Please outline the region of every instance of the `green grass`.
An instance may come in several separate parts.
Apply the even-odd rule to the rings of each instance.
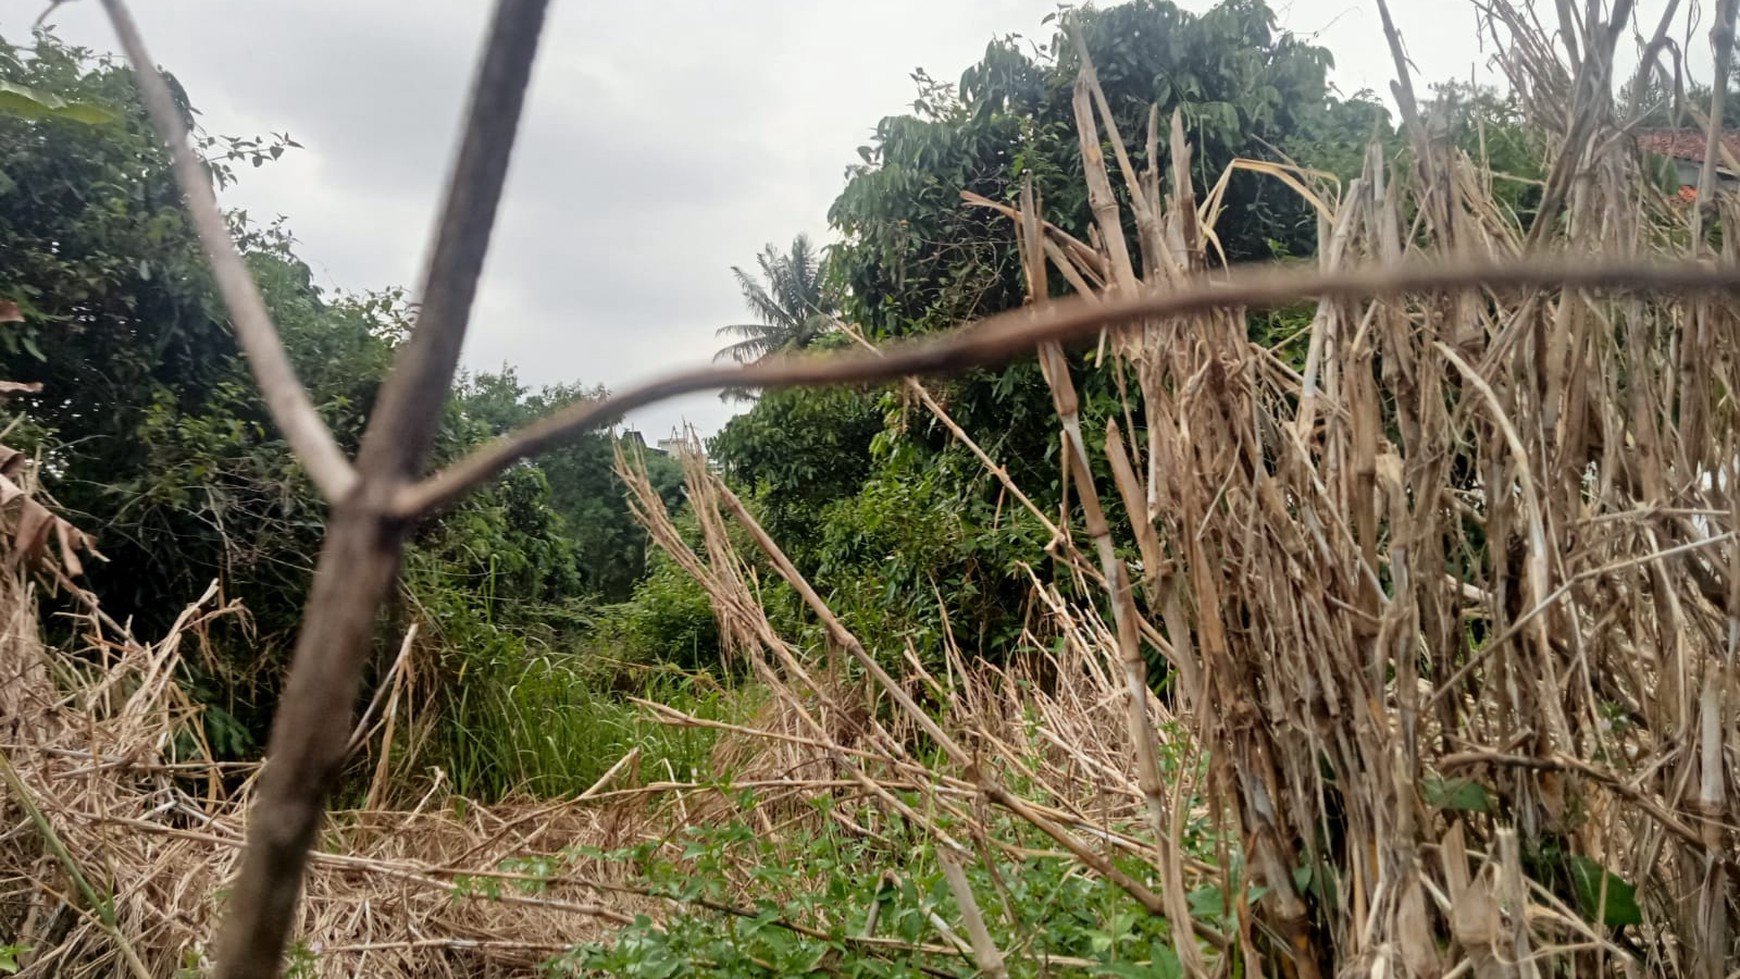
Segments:
[[[590,663],[583,654],[546,654],[491,658],[491,662],[464,670],[448,699],[433,742],[423,748],[423,762],[443,765],[456,792],[483,802],[519,792],[552,799],[575,795],[592,785],[629,751],[640,749],[639,767],[648,779],[708,777],[715,733],[706,729],[677,728],[657,722],[627,697],[641,696],[705,718],[726,719],[734,716],[736,699],[703,676],[650,670],[625,691],[619,678]]]

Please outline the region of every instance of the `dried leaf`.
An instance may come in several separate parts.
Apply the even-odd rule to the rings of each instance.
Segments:
[[[1402,895],[1396,914],[1395,939],[1399,944],[1403,961],[1413,975],[1422,979],[1435,979],[1443,973],[1443,965],[1426,907],[1422,886],[1416,877]]]
[[[16,302],[8,300],[0,300],[0,323],[17,322],[23,322],[24,318],[21,309]]]
[[[4,561],[5,567],[39,566],[44,563],[51,534],[57,541],[60,561],[68,576],[82,576],[84,566],[77,554],[81,551],[100,558],[91,536],[51,512],[41,503],[31,498],[13,479],[24,466],[25,456],[10,447],[0,446],[0,516],[12,523],[12,546]]]
[[[45,551],[55,517],[44,507],[32,499],[22,498],[13,539],[13,548],[7,559],[10,565],[15,566],[23,563],[38,564]]]
[[[1469,949],[1493,946],[1500,939],[1502,930],[1500,911],[1487,877],[1484,875],[1472,882],[1454,902],[1451,915],[1451,929],[1458,943]]]

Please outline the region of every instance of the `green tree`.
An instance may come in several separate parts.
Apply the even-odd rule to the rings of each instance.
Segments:
[[[836,307],[823,287],[819,256],[807,236],[799,234],[785,253],[770,243],[758,258],[760,281],[738,266],[732,269],[749,310],[757,319],[753,322],[721,327],[718,335],[741,338],[717,352],[716,359],[731,359],[740,363],[754,362],[776,353],[809,346],[830,330]]]
[[[946,328],[1019,305],[1023,293],[1011,227],[993,212],[962,206],[961,190],[1013,203],[1023,177],[1031,175],[1044,201],[1047,218],[1085,241],[1092,220],[1086,197],[1072,98],[1081,61],[1067,33],[1059,28],[1043,49],[1012,36],[994,42],[954,85],[915,72],[919,92],[910,114],[883,118],[828,215],[844,241],[832,251],[833,271],[850,295],[845,314],[882,337]],[[1151,106],[1163,122],[1178,110],[1193,149],[1191,177],[1201,189],[1217,183],[1236,157],[1276,158],[1278,147],[1308,144],[1362,146],[1386,127],[1381,107],[1361,97],[1350,114],[1328,88],[1329,53],[1278,29],[1265,0],[1226,0],[1200,15],[1187,12],[1167,0],[1135,1],[1071,14],[1071,24],[1089,54],[1135,166],[1170,166],[1168,139],[1161,133],[1159,160],[1148,161],[1143,150]],[[1229,262],[1304,254],[1314,246],[1315,214],[1285,186],[1255,174],[1234,172],[1214,227]]]
[[[129,70],[40,34],[28,55],[0,40],[0,81],[52,105],[89,107],[113,121],[93,126],[57,113],[0,113],[0,299],[16,306],[23,320],[0,331],[0,376],[42,381],[42,394],[13,402],[25,421],[8,436],[13,446],[42,455],[44,487],[84,525],[94,530],[109,561],[90,564],[87,581],[116,619],[131,620],[142,637],[157,634],[214,580],[250,609],[251,629],[223,623],[210,635],[228,670],[200,687],[245,723],[214,741],[239,752],[265,726],[281,652],[298,621],[325,511],[271,421],[242,358],[158,141],[143,116]],[[238,213],[230,217],[242,251],[315,404],[343,445],[354,446],[406,317],[402,295],[323,295],[281,224],[260,226]],[[235,163],[264,163],[292,145],[287,137],[225,139],[199,135],[207,166],[219,183],[233,182]]]
[[[1161,158],[1148,161],[1144,146],[1151,106],[1163,122],[1178,111],[1193,151],[1190,176],[1201,192],[1220,181],[1234,158],[1291,159],[1343,173],[1357,172],[1370,139],[1392,136],[1384,109],[1368,97],[1340,98],[1328,87],[1329,53],[1281,30],[1264,0],[1227,0],[1198,15],[1165,0],[1137,1],[1074,12],[1040,45],[1014,36],[995,41],[952,84],[919,70],[911,112],[882,119],[828,215],[842,242],[830,250],[823,276],[842,298],[842,316],[883,340],[935,332],[1018,307],[1026,296],[1011,224],[994,211],[963,205],[962,190],[1011,204],[1028,176],[1043,197],[1046,218],[1086,241],[1091,225],[1072,98],[1081,63],[1074,37],[1087,49],[1135,166],[1170,168],[1169,138],[1160,134]],[[910,636],[923,647],[937,637],[943,612],[988,655],[999,656],[1018,641],[1029,583],[1020,561],[1031,560],[1045,541],[945,427],[918,409],[880,413],[900,420],[872,438],[841,439],[869,454],[814,459],[792,442],[819,443],[827,436],[795,433],[790,419],[822,419],[842,406],[815,392],[792,392],[732,422],[713,445],[727,475],[745,483],[823,589],[867,635]],[[1043,509],[1054,510],[1062,498],[1055,412],[1041,372],[1031,361],[936,382],[932,392]],[[1306,255],[1315,246],[1315,209],[1278,181],[1235,170],[1213,226],[1228,262]],[[1111,376],[1071,360],[1089,431],[1099,431],[1121,404]]]
[[[53,112],[0,111],[0,302],[15,304],[24,322],[0,324],[0,377],[43,381],[42,394],[12,401],[24,420],[8,434],[9,445],[42,454],[44,486],[82,525],[95,531],[108,562],[91,562],[88,582],[115,619],[131,620],[142,637],[157,634],[214,579],[250,611],[250,628],[221,624],[211,633],[213,670],[194,680],[211,702],[241,720],[213,742],[244,755],[269,721],[282,661],[299,620],[326,510],[273,424],[246,367],[156,137],[142,116],[128,69],[42,35],[28,57],[0,41],[0,81],[48,106],[115,107],[111,124],[89,125]],[[459,643],[511,628],[577,646],[596,604],[628,597],[645,571],[646,546],[612,470],[613,442],[597,433],[513,470],[424,528],[405,557],[408,607],[435,619],[431,633]],[[259,226],[238,212],[230,217],[242,251],[310,397],[345,448],[354,451],[380,382],[411,318],[404,292],[333,296],[318,289],[283,223]],[[602,392],[572,385],[531,392],[507,371],[461,379],[439,434],[438,455],[451,459],[556,405]],[[265,164],[293,145],[286,135],[259,140],[198,136],[207,166],[221,184],[235,181],[234,167]],[[681,503],[680,477],[670,460],[648,460],[671,507]],[[384,640],[403,625],[385,623]]]
[[[119,617],[133,617],[146,636],[167,623],[214,578],[248,600],[265,640],[295,622],[308,555],[317,547],[321,511],[272,425],[245,368],[157,140],[139,111],[130,72],[42,35],[28,59],[0,41],[0,79],[70,104],[116,107],[114,125],[89,126],[51,116],[0,115],[0,298],[16,303],[25,320],[0,333],[0,369],[8,376],[43,381],[42,395],[16,403],[32,424],[18,439],[45,454],[48,489],[100,533],[110,562],[91,568],[93,585]],[[323,297],[282,226],[257,227],[236,215],[241,247],[320,410],[342,439],[354,442],[391,349],[395,318],[403,311],[390,297]],[[207,138],[208,164],[223,180],[234,179],[221,144]]]
[[[822,508],[858,491],[871,469],[870,443],[883,429],[884,414],[875,395],[844,388],[812,391],[788,390],[767,393],[750,411],[731,419],[709,443],[709,452],[728,478],[772,503],[764,517],[770,529],[784,540],[810,541]]]
[[[584,433],[519,468],[536,469],[548,490],[544,503],[559,521],[549,531],[572,543],[573,583],[566,597],[613,603],[627,598],[646,571],[646,535],[632,517],[624,488],[614,470],[615,439],[607,432]],[[452,401],[453,448],[456,452],[486,439],[499,437],[573,401],[599,399],[607,393],[604,388],[568,384],[550,386],[534,391],[519,382],[516,370],[505,364],[499,371],[475,373],[462,378]],[[659,452],[646,452],[647,473],[672,511],[682,503],[682,478],[679,464]]]

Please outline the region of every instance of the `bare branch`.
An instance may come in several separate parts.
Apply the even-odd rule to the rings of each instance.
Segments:
[[[145,107],[160,138],[167,144],[176,176],[240,342],[272,416],[318,488],[330,503],[346,497],[358,483],[356,473],[314,408],[287,355],[263,301],[219,209],[210,181],[189,144],[189,133],[170,90],[149,55],[135,23],[123,0],[102,0],[135,73]]]
[[[1722,143],[1725,102],[1732,70],[1736,15],[1740,10],[1740,3],[1735,0],[1721,0],[1717,8],[1716,21],[1711,30],[1711,42],[1715,60],[1715,78],[1711,92],[1711,105],[1706,127],[1706,141],[1704,158],[1696,191],[1698,204],[1691,211],[1691,231],[1694,249],[1702,248],[1704,211],[1715,189],[1715,172]]]
[[[416,328],[384,385],[378,407],[365,438],[358,465],[368,474],[414,479],[436,431],[460,353],[505,179],[549,0],[498,0],[484,56],[473,87],[469,112],[425,276]]]
[[[1478,288],[1561,287],[1594,290],[1740,291],[1740,268],[1703,263],[1641,264],[1634,261],[1598,262],[1584,258],[1519,258],[1503,261],[1418,262],[1324,273],[1267,266],[1238,269],[1217,282],[1203,278],[1172,291],[1126,296],[1109,301],[1078,298],[1005,313],[938,338],[894,345],[877,352],[853,352],[786,359],[741,367],[704,367],[668,375],[605,399],[575,404],[481,448],[444,471],[398,494],[391,511],[403,519],[439,510],[515,462],[540,453],[583,431],[613,423],[630,411],[682,394],[728,388],[768,390],[817,385],[883,382],[908,376],[935,375],[1010,361],[1047,342],[1073,342],[1096,335],[1102,329],[1127,328],[1144,320],[1182,316],[1218,307],[1279,305],[1307,297],[1348,300],[1422,292]]]
[[[490,236],[548,0],[498,0],[472,93],[463,136],[431,257],[417,328],[387,380],[358,459],[359,487],[334,507],[287,684],[278,706],[257,797],[248,822],[248,843],[218,943],[218,975],[224,979],[267,979],[277,974],[295,914],[308,857],[323,815],[325,799],[340,775],[349,743],[349,729],[378,611],[395,583],[409,524],[384,513],[386,503],[423,462],[448,392]]]

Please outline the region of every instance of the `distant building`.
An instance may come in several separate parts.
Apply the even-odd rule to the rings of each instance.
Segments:
[[[657,440],[656,444],[650,446],[638,430],[625,429],[617,436],[620,441],[644,452],[669,456],[688,446],[698,450],[704,447],[698,439],[690,439],[675,435]]]
[[[1680,199],[1688,202],[1695,199],[1707,148],[1707,137],[1703,131],[1695,129],[1643,131],[1636,136],[1638,148],[1644,153],[1667,158],[1677,170]],[[1735,172],[1727,157],[1740,161],[1740,134],[1724,133],[1721,146],[1728,151],[1725,157],[1719,150],[1715,162],[1715,176],[1721,189],[1732,189],[1740,185],[1740,173]]]

